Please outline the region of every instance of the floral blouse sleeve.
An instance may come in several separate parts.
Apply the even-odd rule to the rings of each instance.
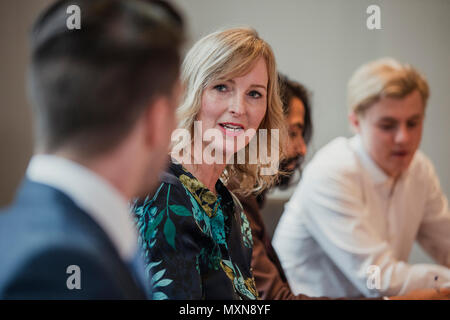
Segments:
[[[237,198],[229,192],[219,180],[216,186],[217,196],[208,189],[180,165],[172,163],[168,172],[163,176],[161,184],[153,197],[148,197],[135,203],[133,209],[139,231],[139,241],[145,252],[147,265],[146,271],[152,276],[153,299],[257,299],[257,294],[250,266],[252,247],[251,229]]]

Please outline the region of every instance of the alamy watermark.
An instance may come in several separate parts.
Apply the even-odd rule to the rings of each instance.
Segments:
[[[66,12],[66,13],[70,15],[66,20],[66,25],[69,30],[75,30],[73,29],[80,30],[81,28],[81,10],[79,6],[75,5],[71,5],[67,7]]]
[[[366,19],[366,25],[369,30],[373,30],[375,29],[380,30],[381,28],[381,10],[379,6],[377,5],[371,5],[367,7],[366,12],[366,13],[371,15]]]
[[[80,290],[81,288],[81,270],[79,266],[77,265],[69,265],[66,270],[66,273],[71,275],[67,278],[66,283],[66,285],[69,290],[71,290],[75,289]]]
[[[366,270],[367,280],[366,285],[368,289],[373,290],[379,290],[381,287],[381,271],[379,266],[375,265],[369,265]]]
[[[369,14],[366,21],[366,25],[369,30],[381,30],[381,11],[380,6],[376,5],[369,5],[366,10],[366,13]],[[77,5],[71,5],[67,7],[66,13],[70,16],[66,20],[66,25],[69,30],[75,30],[73,29],[80,30],[81,28],[81,8]]]

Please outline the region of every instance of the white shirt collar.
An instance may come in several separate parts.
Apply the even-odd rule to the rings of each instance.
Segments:
[[[75,203],[95,220],[104,230],[113,242],[123,260],[129,260],[135,255],[137,248],[137,234],[127,201],[121,193],[107,181],[96,173],[77,163],[64,158],[52,155],[36,155],[32,157],[27,170],[27,175],[30,180],[51,186],[61,191],[70,197]]]

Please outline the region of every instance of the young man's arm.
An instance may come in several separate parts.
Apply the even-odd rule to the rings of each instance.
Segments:
[[[428,189],[427,193],[428,197],[426,201],[424,218],[420,227],[417,239],[423,248],[440,264],[450,268],[450,212],[447,198],[443,193],[440,186],[439,180],[430,161],[427,159],[424,163],[425,170],[423,182],[428,184]]]

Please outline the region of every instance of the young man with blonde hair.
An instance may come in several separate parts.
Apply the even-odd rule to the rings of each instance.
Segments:
[[[278,253],[290,284],[295,293],[301,292],[312,296],[351,297],[364,296],[368,297],[401,295],[416,289],[446,286],[450,280],[450,215],[447,200],[441,189],[431,161],[419,149],[429,90],[427,82],[423,76],[411,66],[392,59],[381,59],[361,66],[353,75],[348,85],[349,119],[356,135],[351,138],[338,137],[321,149],[307,167],[300,184],[287,206],[274,236],[274,246]],[[440,264],[408,264],[408,258],[415,240]]]

